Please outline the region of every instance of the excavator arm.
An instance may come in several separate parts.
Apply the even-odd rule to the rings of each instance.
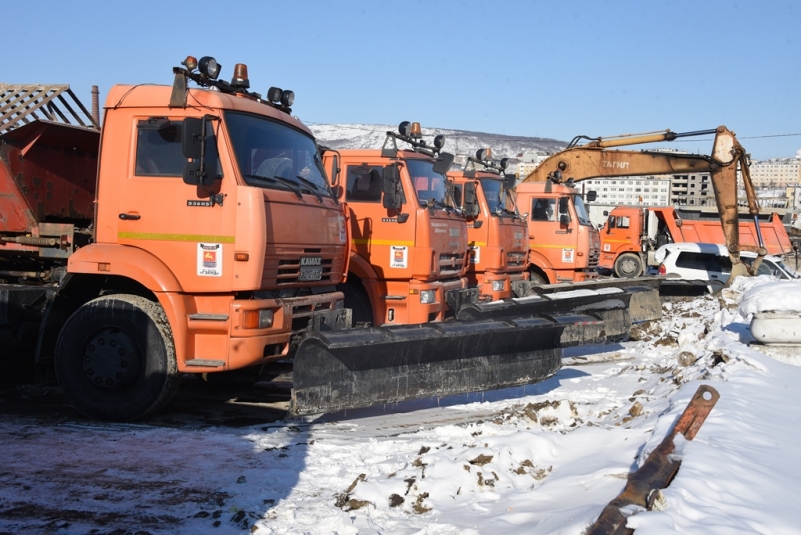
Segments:
[[[716,129],[683,133],[667,131],[635,135],[626,135],[609,138],[588,138],[584,136],[576,137],[566,149],[547,158],[521,182],[562,182],[564,178],[575,182],[598,177],[615,177],[694,173],[709,172],[727,247],[733,264],[732,277],[755,273],[767,251],[762,238],[758,222],[759,206],[750,176],[747,154],[733,132],[723,125]],[[713,149],[710,156],[654,151],[610,150],[614,147],[669,141],[679,138],[715,134]],[[750,215],[754,218],[759,246],[747,246],[739,243],[739,231],[737,185],[737,173],[738,167],[742,175]],[[759,255],[750,269],[741,262],[739,255],[742,250],[754,251]],[[582,139],[588,139],[588,143],[581,145],[576,144]]]

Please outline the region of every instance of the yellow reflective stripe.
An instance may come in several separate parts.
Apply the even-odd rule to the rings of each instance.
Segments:
[[[603,240],[603,243],[627,243],[631,242],[631,240]]]
[[[390,245],[401,246],[414,246],[414,242],[412,241],[383,240],[364,238],[360,238],[351,240],[356,244]]]
[[[190,234],[173,234],[151,233],[127,232],[118,232],[118,239],[135,239],[144,240],[167,241],[192,242],[204,242],[231,243],[235,243],[235,237],[231,236],[198,235]]]
[[[569,247],[564,245],[554,244],[556,245],[550,244],[545,244],[533,243],[530,248],[550,248],[569,249],[573,249],[576,247]]]
[[[471,246],[477,246],[481,247],[482,246],[486,247],[488,243],[484,242],[469,242],[468,245]]]

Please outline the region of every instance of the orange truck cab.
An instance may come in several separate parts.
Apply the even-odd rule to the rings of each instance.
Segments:
[[[352,309],[354,323],[391,324],[415,324],[442,320],[454,314],[460,303],[477,301],[477,291],[468,289],[466,274],[468,249],[467,225],[463,214],[454,205],[445,173],[453,160],[453,155],[439,152],[445,139],[438,135],[433,145],[426,145],[420,136],[419,123],[403,122],[397,132],[388,132],[383,149],[324,151],[324,167],[330,171],[341,201],[347,205],[352,243],[347,283],[339,286],[345,295],[345,306]],[[396,138],[411,145],[411,150],[398,150]]]
[[[518,282],[528,280],[527,264],[528,250],[528,228],[526,222],[508,202],[506,193],[507,189],[514,186],[515,175],[503,176],[507,160],[493,161],[490,149],[480,149],[474,158],[470,156],[463,170],[447,172],[448,177],[453,183],[456,203],[463,207],[475,205],[474,213],[467,213],[467,228],[470,253],[467,275],[469,286],[478,288],[480,301],[495,301],[513,297],[513,285]],[[463,203],[468,198],[477,202]]]
[[[312,133],[290,114],[294,93],[273,88],[266,98],[248,91],[246,66],[238,64],[231,83],[217,79],[220,69],[214,58],[188,59],[175,72],[174,87],[154,85],[114,86],[107,97],[102,131],[45,122],[30,122],[2,136],[0,171],[3,198],[17,203],[21,211],[36,205],[42,176],[49,182],[48,189],[65,187],[71,193],[38,208],[23,226],[1,229],[4,240],[14,242],[14,251],[0,247],[0,254],[27,268],[16,275],[27,282],[60,283],[56,295],[49,294],[47,321],[39,336],[38,363],[51,365],[66,395],[77,409],[92,417],[131,420],[163,407],[175,390],[179,373],[210,373],[247,367],[286,357],[309,324],[350,325],[350,319],[336,286],[344,280],[350,244],[343,206],[331,192]],[[48,165],[50,154],[63,152],[76,162],[93,152],[97,165],[94,169],[59,160],[59,168]],[[57,239],[37,239],[53,220],[66,225]],[[86,214],[84,199],[95,197],[95,214]],[[80,151],[73,148],[77,134],[86,139]],[[187,89],[188,79],[202,87]],[[83,202],[74,208],[70,195]]]
[[[659,265],[652,256],[655,250],[668,243],[692,242],[725,244],[725,237],[718,213],[667,207],[644,207],[623,206],[612,209],[600,233],[602,250],[598,268],[611,271],[620,278],[637,277],[644,273],[647,267]],[[774,214],[759,214],[759,231],[768,254],[781,256],[793,252],[788,234],[779,216]],[[759,242],[753,217],[742,213],[739,225],[739,239],[741,244],[757,247]]]
[[[599,233],[592,224],[581,194],[568,183],[555,183],[549,180],[545,182],[523,182],[516,186],[516,202],[518,210],[528,214],[529,244],[529,270],[531,282],[545,283],[578,282],[598,278],[595,269],[598,262],[600,247]],[[595,192],[588,192],[587,197],[591,202],[595,197]]]

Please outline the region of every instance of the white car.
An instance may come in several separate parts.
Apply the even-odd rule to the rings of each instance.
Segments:
[[[710,293],[715,291],[726,284],[730,276],[732,267],[728,252],[725,246],[718,244],[696,243],[675,243],[662,246],[654,253],[654,258],[659,265],[658,274],[676,278],[701,286],[705,286]],[[761,264],[757,271],[758,275],[770,275],[780,279],[801,279],[801,275],[784,263],[781,257],[767,254],[763,259]],[[757,256],[754,252],[741,252],[740,257],[746,265],[751,265]]]

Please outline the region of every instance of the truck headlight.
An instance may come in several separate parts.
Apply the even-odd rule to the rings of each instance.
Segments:
[[[243,323],[243,327],[246,329],[266,329],[272,327],[274,315],[273,311],[268,309],[262,309],[260,310],[249,310],[244,312]]]
[[[420,292],[420,304],[432,304],[436,302],[436,290],[424,290]]]
[[[492,290],[495,291],[503,291],[505,288],[504,280],[494,280],[496,281],[492,281]]]

